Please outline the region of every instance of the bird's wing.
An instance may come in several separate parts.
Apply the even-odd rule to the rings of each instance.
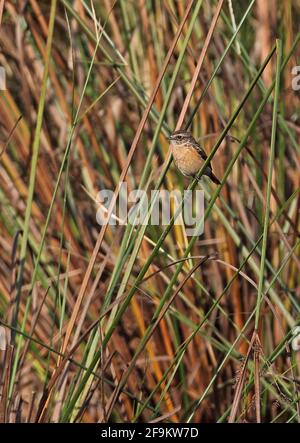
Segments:
[[[205,160],[207,159],[207,156],[205,152],[198,143],[194,145],[198,152],[204,161]]]

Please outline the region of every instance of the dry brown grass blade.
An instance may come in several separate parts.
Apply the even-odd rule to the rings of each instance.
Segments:
[[[19,371],[19,375],[16,379],[16,385],[18,385],[19,380],[21,373],[27,354],[30,344],[31,337],[33,336],[38,321],[40,317],[41,311],[45,303],[50,287],[48,287],[43,296],[34,318],[33,317],[31,328],[29,334],[28,333],[29,336],[26,341],[20,358]]]
[[[29,401],[28,412],[26,419],[26,422],[29,423],[31,422],[32,415],[35,403],[36,396],[36,392],[34,391],[32,391],[31,396]]]
[[[255,334],[255,340],[253,348],[254,348],[254,381],[255,403],[256,421],[257,423],[261,423],[261,397],[260,376],[260,362],[261,350],[261,346],[258,334],[256,332]]]
[[[9,134],[6,142],[0,152],[0,158],[1,158],[6,149],[9,144],[15,130],[19,122],[22,118],[22,115],[20,115],[18,119],[16,121],[11,130]]]
[[[8,393],[10,376],[11,372],[13,355],[14,351],[14,346],[9,345],[5,352],[4,367],[5,369],[2,374],[2,381],[1,379],[2,388],[0,404],[0,423],[7,423],[9,418],[10,410],[10,406],[11,400],[9,403]]]
[[[1,27],[2,19],[3,12],[4,6],[4,0],[1,0],[0,3],[0,25]]]
[[[181,405],[178,406],[174,408],[175,409],[161,416],[156,418],[157,419],[150,420],[149,423],[160,423],[169,418],[173,416],[178,412],[181,410]]]
[[[235,389],[234,399],[233,399],[231,411],[228,421],[230,423],[234,423],[238,409],[246,377],[248,362],[250,358],[253,348],[255,344],[256,337],[256,333],[253,333],[248,349],[248,350],[243,362],[242,367],[239,372],[238,376],[238,380]]]

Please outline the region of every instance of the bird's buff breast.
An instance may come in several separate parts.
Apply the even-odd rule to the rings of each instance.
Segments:
[[[183,174],[188,176],[195,175],[200,169],[203,163],[202,159],[195,149],[191,147],[185,147],[181,145],[172,145],[172,151],[175,164],[178,168]]]

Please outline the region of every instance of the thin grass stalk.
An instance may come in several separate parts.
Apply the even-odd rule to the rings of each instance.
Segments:
[[[258,331],[258,326],[260,317],[261,297],[262,299],[265,275],[265,265],[267,249],[268,231],[270,212],[270,207],[272,184],[272,177],[274,165],[275,153],[275,148],[277,125],[278,101],[279,101],[280,85],[282,46],[281,40],[276,40],[276,48],[277,58],[276,65],[275,92],[274,99],[272,128],[271,141],[269,165],[267,187],[266,204],[263,235],[261,257],[259,283],[256,307],[255,326],[255,330]]]

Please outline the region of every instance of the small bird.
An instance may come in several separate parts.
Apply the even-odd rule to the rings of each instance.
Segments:
[[[175,131],[169,138],[171,144],[172,152],[175,164],[181,173],[186,176],[190,177],[197,178],[197,173],[201,168],[204,162],[208,158],[205,152],[197,142],[193,136],[190,132],[182,131]],[[219,184],[221,183],[214,174],[211,166],[209,162],[203,174],[209,176],[214,183]]]

